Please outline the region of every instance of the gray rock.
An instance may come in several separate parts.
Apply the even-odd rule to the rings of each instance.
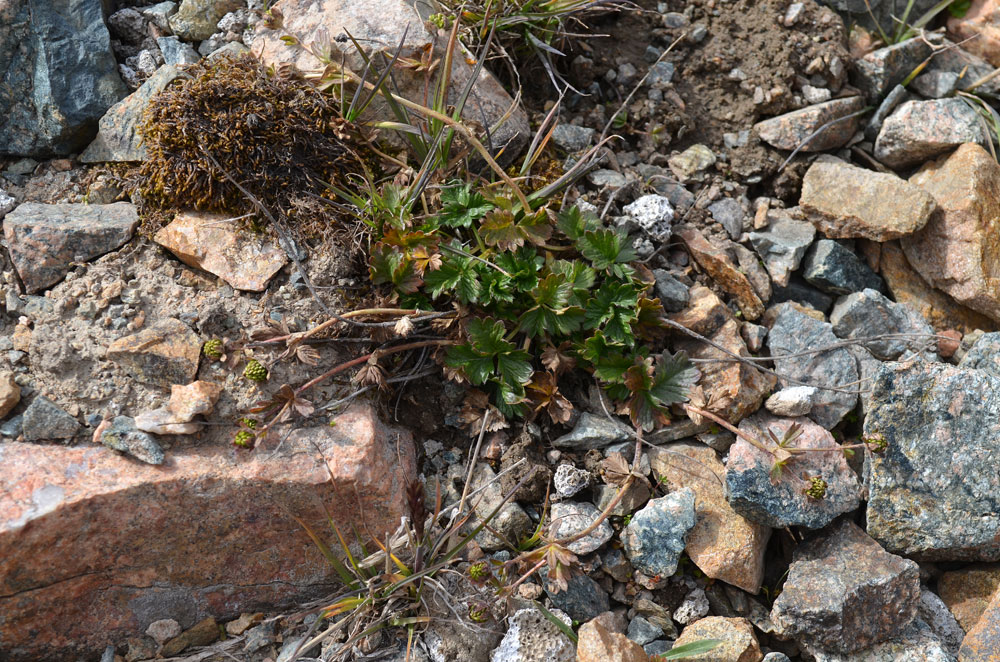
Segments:
[[[41,157],[70,154],[86,145],[97,132],[97,123],[106,110],[127,94],[127,89],[118,74],[116,62],[112,53],[101,0],[53,0],[46,2],[27,0],[12,0],[4,4],[4,17],[0,24],[0,52],[6,55],[0,67],[4,83],[0,90],[0,155],[31,155]]]
[[[101,119],[99,124],[100,128],[96,138],[80,156],[80,161],[86,163],[143,161],[146,157],[146,152],[138,133],[138,129],[150,100],[181,75],[177,67],[168,65],[161,68],[134,92],[111,108]]]
[[[185,41],[198,41],[207,39],[216,31],[216,27],[220,19],[228,13],[239,9],[243,4],[242,0],[182,0],[178,12],[169,17],[168,22],[173,33]]]
[[[903,104],[885,120],[875,144],[875,157],[887,166],[899,169],[917,165],[966,143],[975,143],[986,145],[988,137],[981,125],[979,114],[962,98],[948,98],[925,101],[910,101]]]
[[[550,520],[552,524],[552,535],[557,539],[568,538],[577,534],[588,528],[601,514],[592,503],[565,501],[552,504],[550,511]],[[606,519],[600,523],[596,529],[579,540],[569,543],[566,547],[575,554],[587,554],[595,551],[611,539],[613,532]]]
[[[655,293],[667,312],[680,312],[687,307],[690,297],[689,288],[663,269],[653,269],[655,280]]]
[[[587,174],[587,180],[594,186],[600,188],[608,187],[614,189],[623,187],[627,182],[624,175],[616,171],[608,169],[596,169]]]
[[[838,342],[830,324],[812,318],[797,310],[789,304],[780,304],[774,308],[778,311],[768,336],[767,344],[774,361],[775,369],[779,374],[820,388],[809,416],[814,421],[826,429],[831,429],[857,404],[857,395],[849,390],[855,387],[858,377],[856,360],[845,348],[841,348],[819,353],[780,359],[782,355],[796,354]],[[821,387],[847,388],[848,392],[826,390]],[[783,380],[783,386],[795,385]]]
[[[3,223],[4,235],[8,243],[12,260],[28,293],[34,293],[58,282],[70,270],[72,262],[85,262],[118,248],[130,239],[138,223],[138,216],[134,205],[122,202],[109,205],[53,204],[23,203],[6,216]]]
[[[764,655],[762,662],[791,662],[787,655],[783,653],[779,652],[772,652]]]
[[[557,448],[580,450],[587,450],[595,448],[601,448],[628,439],[631,435],[625,427],[610,420],[605,416],[594,415],[584,411],[578,420],[572,431],[553,440],[552,444]]]
[[[675,72],[675,65],[670,62],[661,61],[653,64],[650,69],[646,79],[646,84],[653,88],[660,88],[664,87],[671,82]]]
[[[540,572],[543,587],[553,606],[565,612],[575,621],[583,623],[610,609],[609,596],[598,583],[585,574],[581,573],[574,573],[568,581],[566,590],[555,591],[548,583],[548,570],[544,567]]]
[[[569,124],[560,124],[555,127],[552,136],[552,141],[559,147],[569,152],[576,152],[584,149],[588,147],[592,141],[595,130],[591,128]]]
[[[928,71],[916,77],[911,84],[914,90],[918,93],[926,97],[933,99],[938,99],[946,97],[952,94],[959,86],[960,77],[958,73],[947,71]]]
[[[834,332],[838,337],[854,339],[876,336],[862,344],[877,358],[884,360],[894,360],[907,351],[920,351],[930,346],[933,353],[933,330],[919,314],[904,305],[893,302],[874,289],[867,289],[840,298],[829,316]],[[877,337],[888,334],[907,334],[922,335],[922,338],[889,338]]]
[[[177,13],[178,7],[177,3],[169,0],[147,7],[140,8],[139,11],[153,24],[163,32],[166,33],[170,31],[168,19],[172,16]]]
[[[533,526],[531,520],[520,505],[511,500],[502,506],[497,514],[489,523],[489,527],[499,534],[500,538],[484,528],[476,537],[476,540],[485,551],[495,551],[508,548],[506,541],[520,540],[528,534]],[[492,469],[486,463],[479,463],[472,480],[471,490],[482,490],[476,500],[474,526],[493,513],[503,501],[505,496],[500,483]]]
[[[767,327],[749,322],[744,321],[741,325],[740,330],[740,334],[750,352],[755,354],[759,352],[762,348],[768,332]]]
[[[916,618],[900,633],[887,641],[853,653],[832,653],[807,647],[814,656],[816,662],[955,662],[955,657],[931,629],[920,618]]]
[[[683,600],[674,611],[673,619],[681,624],[688,625],[705,617],[710,612],[710,603],[705,591],[701,588],[696,588],[686,594]]]
[[[14,209],[16,205],[16,201],[12,196],[8,195],[6,191],[0,188],[0,220],[2,220],[6,215],[8,213]]]
[[[637,597],[632,606],[634,613],[645,617],[649,622],[663,630],[666,637],[672,639],[677,639],[678,633],[670,612],[663,606],[652,600],[641,597]]]
[[[902,632],[915,616],[919,599],[919,570],[915,562],[887,553],[861,529],[850,520],[842,520],[815,538],[799,546],[795,551],[782,592],[774,602],[771,617],[782,636],[791,636],[818,648],[838,653],[852,653],[888,640]]]
[[[641,615],[637,615],[630,621],[627,632],[627,637],[638,644],[643,646],[664,635],[663,629],[649,621]]]
[[[803,275],[808,283],[829,294],[848,294],[868,288],[884,292],[885,286],[881,277],[876,274],[854,253],[834,240],[822,239],[815,244],[807,256],[804,264]]]
[[[922,586],[918,611],[917,620],[926,624],[951,655],[957,656],[965,635],[964,631],[948,607],[939,596]]]
[[[858,345],[852,345],[847,348],[855,359],[857,363],[860,383],[864,385],[859,396],[860,407],[861,414],[867,414],[871,407],[872,403],[872,392],[870,386],[877,373],[881,370],[882,362],[875,358],[865,347]]]
[[[695,525],[694,491],[689,488],[685,488],[660,498],[651,500],[644,508],[636,513],[622,535],[626,555],[634,568],[648,576],[664,578],[671,576],[676,570],[680,555],[684,549],[687,532]]]
[[[816,388],[808,386],[793,386],[781,390],[771,395],[765,403],[766,409],[774,415],[788,417],[805,416],[812,410],[813,400],[818,392]]]
[[[793,457],[778,475],[771,474],[775,458],[740,437],[730,449],[726,467],[726,497],[733,509],[746,519],[775,528],[799,526],[815,529],[825,526],[841,514],[855,510],[859,504],[860,488],[857,477],[848,465],[839,445],[826,430],[806,419],[775,418],[767,414],[759,413],[740,421],[739,430],[769,446],[773,446],[772,435],[782,440],[797,423],[800,433],[791,443],[792,448],[829,449],[829,452],[806,452]],[[825,482],[825,493],[820,499],[807,495],[813,477]]]
[[[149,464],[158,465],[163,464],[165,458],[163,450],[150,434],[141,431],[136,428],[134,419],[124,416],[118,416],[113,419],[111,426],[104,431],[101,436],[101,442],[107,447],[134,457]]]
[[[992,376],[1000,378],[1000,332],[989,332],[981,335],[961,359],[959,366],[963,368],[981,370]]]
[[[24,439],[31,442],[48,441],[73,438],[81,427],[76,418],[66,412],[44,396],[37,396],[23,413],[23,431]]]
[[[601,554],[601,570],[611,577],[620,582],[627,582],[632,579],[633,569],[621,549],[612,547]]]
[[[1000,379],[980,370],[970,370],[939,363],[916,363],[908,364],[883,364],[872,385],[872,404],[864,423],[864,435],[885,440],[886,450],[867,457],[869,500],[867,510],[868,533],[890,551],[925,560],[1000,561],[1000,477],[992,459],[1000,456]]]
[[[769,225],[766,231],[749,233],[749,237],[752,245],[763,261],[767,270],[775,284],[783,287],[788,286],[791,273],[797,269],[815,237],[816,229],[811,223],[795,220],[787,216],[782,215]]]
[[[806,152],[816,152],[829,150],[844,146],[854,136],[860,122],[860,115],[855,115],[865,106],[864,99],[860,96],[856,95],[851,97],[840,98],[799,109],[755,124],[754,128],[764,142],[779,149],[791,151],[797,149]]]
[[[873,142],[875,141],[883,124],[885,119],[903,102],[910,99],[910,95],[902,85],[895,85],[882,101],[865,126],[864,131],[865,138]]]
[[[673,647],[674,643],[675,642],[666,640],[657,640],[644,645],[643,646],[643,651],[653,660],[657,659],[654,656],[667,654]]]
[[[538,609],[520,609],[508,619],[508,629],[501,643],[491,654],[490,662],[576,662],[576,648],[573,642],[554,624],[550,621]]]
[[[5,169],[4,173],[8,175],[21,176],[25,176],[31,174],[39,164],[38,161],[31,158],[23,158],[16,161]]]
[[[192,47],[188,44],[179,40],[176,36],[169,36],[156,39],[162,54],[165,64],[169,66],[174,66],[183,64],[196,63],[201,59],[201,55]]]
[[[623,517],[633,513],[644,505],[649,499],[651,495],[649,488],[644,484],[638,481],[633,483],[625,492],[619,502],[611,511],[610,515]],[[619,489],[613,486],[601,484],[594,488],[594,502],[599,511],[603,512],[618,495]]]
[[[994,72],[994,67],[984,59],[965,50],[953,42],[945,39],[941,42],[944,48],[939,49],[924,70],[924,74],[931,73],[948,73],[960,76],[959,87],[966,87]],[[981,84],[976,88],[977,92],[995,96],[1000,95],[1000,82],[995,78]]]
[[[692,180],[699,181],[704,178],[704,173],[716,163],[716,156],[709,148],[701,144],[695,144],[680,153],[670,157],[667,162],[671,170],[682,182]]]
[[[715,221],[722,225],[731,239],[736,240],[741,236],[743,229],[744,212],[742,206],[739,201],[732,198],[724,198],[709,205],[708,209]]]
[[[923,38],[919,37],[876,50],[854,61],[854,71],[850,81],[861,90],[870,101],[878,100],[889,90],[903,81],[932,51],[931,47]]]
[[[642,196],[622,209],[629,219],[627,225],[635,227],[653,239],[666,242],[670,237],[672,230],[671,226],[674,216],[674,210],[668,198],[655,194]]]
[[[580,469],[571,464],[560,464],[556,470],[553,479],[553,484],[558,495],[562,497],[571,497],[587,487],[590,481],[591,476],[590,472],[583,469]]]
[[[118,40],[134,45],[141,45],[148,37],[148,18],[134,8],[126,7],[115,12],[108,17],[107,22],[108,27]]]
[[[644,163],[639,163],[637,168],[645,183],[659,194],[666,196],[677,212],[685,212],[695,204],[695,196],[678,182],[670,171],[662,167]]]
[[[23,415],[17,415],[0,424],[0,435],[13,439],[15,439],[21,435],[23,431],[23,423],[24,419]]]

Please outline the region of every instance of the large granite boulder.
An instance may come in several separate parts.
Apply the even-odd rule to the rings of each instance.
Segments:
[[[110,44],[110,37],[105,25],[101,0],[7,0],[0,4],[0,155],[47,156],[68,154],[85,146],[97,134],[98,122],[107,110],[127,94],[128,90],[119,75]]]

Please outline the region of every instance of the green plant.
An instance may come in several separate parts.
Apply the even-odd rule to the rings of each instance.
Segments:
[[[243,376],[248,379],[255,382],[262,382],[266,380],[268,376],[268,369],[256,359],[249,359],[246,363],[243,373]]]
[[[650,658],[652,662],[674,660],[680,660],[709,652],[722,644],[723,640],[709,639],[692,642],[675,647],[666,653],[654,655]]]
[[[203,344],[202,353],[207,357],[214,360],[223,357],[223,342],[219,339],[210,339]]]

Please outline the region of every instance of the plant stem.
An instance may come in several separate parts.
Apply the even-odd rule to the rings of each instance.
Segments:
[[[383,356],[388,354],[431,346],[443,346],[455,344],[454,340],[438,339],[417,342],[400,345],[378,350],[339,365],[313,379],[296,389],[295,394],[297,395],[335,375],[361,364],[376,356]]]

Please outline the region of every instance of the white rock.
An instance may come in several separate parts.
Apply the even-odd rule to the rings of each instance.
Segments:
[[[163,619],[151,623],[145,632],[149,636],[153,639],[160,645],[181,634],[182,629],[178,622],[172,619]]]
[[[556,492],[563,497],[571,497],[579,492],[587,486],[590,480],[590,472],[576,467],[571,464],[561,464],[556,469],[553,482]]]
[[[685,598],[675,611],[673,615],[674,620],[685,625],[692,623],[704,617],[708,614],[710,607],[707,597],[703,589],[699,588],[694,588]]]
[[[635,225],[645,233],[664,241],[671,236],[671,224],[674,217],[674,210],[668,198],[660,195],[651,194],[642,196],[624,208],[630,222]]]
[[[491,654],[490,662],[574,662],[576,658],[575,645],[552,623],[540,611],[533,609],[521,609],[510,617],[508,630],[500,644]]]
[[[814,398],[817,392],[816,387],[806,386],[796,386],[783,389],[771,395],[765,403],[767,410],[777,416],[793,417],[806,415],[812,410]]]

